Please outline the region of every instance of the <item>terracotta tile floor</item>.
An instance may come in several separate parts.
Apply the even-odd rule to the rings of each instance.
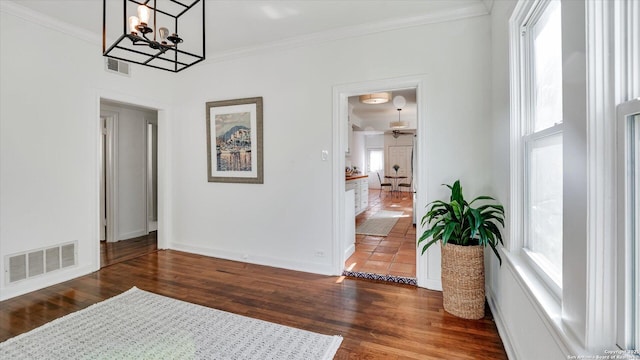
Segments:
[[[365,272],[386,275],[409,277],[416,277],[416,229],[412,222],[413,211],[412,206],[412,194],[407,192],[397,196],[383,191],[381,195],[378,189],[369,189],[369,208],[364,212],[356,217],[356,227],[380,210],[403,211],[403,215],[386,237],[363,235],[356,234],[356,239],[355,243],[356,249],[354,253],[345,263],[345,269],[357,272]]]

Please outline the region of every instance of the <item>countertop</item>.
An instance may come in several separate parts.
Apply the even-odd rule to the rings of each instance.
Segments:
[[[367,175],[358,174],[358,175],[347,176],[345,177],[346,181],[353,180],[357,179],[366,178],[369,176]]]

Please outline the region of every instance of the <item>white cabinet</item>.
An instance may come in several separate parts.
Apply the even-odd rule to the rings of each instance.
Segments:
[[[368,182],[368,176],[364,176],[359,178],[351,179],[347,179],[345,186],[345,191],[354,190],[355,214],[357,215],[365,211],[368,207],[368,197],[369,193]]]
[[[344,260],[348,259],[355,251],[355,207],[355,196],[353,188],[352,190],[347,189],[345,196],[345,225],[344,250]]]

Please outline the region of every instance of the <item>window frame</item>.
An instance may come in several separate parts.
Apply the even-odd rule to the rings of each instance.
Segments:
[[[535,79],[533,40],[531,34],[533,28],[543,16],[547,8],[554,0],[536,0],[524,3],[519,12],[514,11],[514,15],[510,21],[511,99],[511,203],[512,215],[510,225],[511,232],[509,250],[521,255],[525,263],[558,302],[562,299],[562,273],[558,274],[545,265],[545,259],[539,254],[527,248],[529,237],[529,226],[528,222],[529,210],[529,169],[530,161],[529,157],[531,146],[537,141],[552,136],[563,136],[563,123],[558,123],[545,129],[536,132],[534,123],[536,98],[534,89]]]
[[[562,280],[562,274],[554,271],[551,267],[548,260],[542,255],[530,249],[529,244],[531,237],[532,230],[528,221],[530,214],[530,200],[527,198],[532,194],[528,190],[530,186],[529,182],[532,176],[529,174],[530,166],[530,155],[535,142],[559,135],[562,139],[563,124],[557,124],[551,127],[532,134],[526,135],[521,138],[524,143],[524,151],[523,155],[524,159],[524,177],[523,175],[524,187],[522,208],[523,214],[522,253],[527,261],[536,273],[543,279],[545,283],[554,293],[556,297],[561,298]]]
[[[638,166],[639,159],[634,156],[640,146],[640,142],[636,139],[640,130],[640,120],[634,120],[635,117],[640,117],[640,98],[619,104],[617,108],[617,137],[618,141],[617,158],[617,198],[618,212],[617,227],[618,251],[620,255],[618,259],[618,269],[617,320],[616,343],[623,349],[636,349],[640,343],[640,300],[633,298],[640,287],[640,231],[637,227],[636,221],[640,216],[640,212],[636,211],[637,207],[640,202],[640,194],[636,192],[636,188],[640,182],[640,174],[629,172],[629,165]]]

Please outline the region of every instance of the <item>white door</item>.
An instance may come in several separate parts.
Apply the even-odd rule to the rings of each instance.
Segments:
[[[157,151],[157,124],[148,121],[147,126],[147,229],[149,232],[157,230]]]
[[[106,152],[107,140],[106,119],[103,117],[101,117],[100,122],[101,129],[100,144],[101,157],[100,180],[100,241],[106,240],[106,208],[107,204],[106,197],[106,158],[107,150]]]
[[[411,156],[413,147],[409,145],[398,145],[396,146],[389,146],[388,151],[388,155],[386,163],[387,167],[386,174],[393,176],[406,176],[406,179],[399,179],[398,182],[405,182],[410,183],[412,180],[412,158]],[[399,167],[396,173],[393,165],[398,165]]]

